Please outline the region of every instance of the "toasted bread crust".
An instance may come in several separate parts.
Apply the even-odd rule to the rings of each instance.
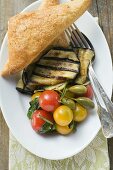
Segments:
[[[59,47],[68,48],[69,45],[68,44],[67,39],[65,35],[65,33],[62,33],[57,39],[56,38],[52,44],[53,47]],[[42,4],[40,5],[38,9],[39,9],[43,10],[49,8],[50,6],[54,6],[59,4],[59,0],[43,0]]]
[[[58,36],[76,20],[86,11],[89,6],[91,2],[91,0],[73,0],[75,1],[70,1],[66,3],[54,6],[52,6],[47,9],[43,10],[39,10],[32,12],[27,13],[19,14],[13,17],[9,20],[8,31],[8,42],[9,56],[8,61],[6,64],[2,73],[3,76],[6,76],[17,73],[27,67],[33,60],[37,58],[37,56],[53,42]]]
[[[59,4],[59,0],[43,0],[42,4],[40,5],[38,9],[43,9],[47,8],[51,6],[54,6]]]

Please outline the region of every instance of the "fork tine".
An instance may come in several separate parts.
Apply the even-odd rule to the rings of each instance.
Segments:
[[[77,39],[73,33],[71,27],[69,27],[68,30],[74,43],[76,47],[80,47],[79,41]]]
[[[93,49],[94,50],[93,46],[92,45],[88,39],[88,38],[84,36],[86,35],[84,35],[80,32],[78,28],[75,24],[74,22],[69,28],[68,27],[66,31],[65,29],[65,32],[70,41],[71,45],[75,48],[76,47],[80,47],[84,48]]]
[[[84,49],[85,46],[79,35],[77,33],[76,29],[74,29],[72,25],[70,26],[72,30],[73,35],[74,33],[75,38],[79,43],[80,44],[79,47],[83,47]]]
[[[90,48],[91,49],[90,45],[89,44],[86,40],[84,36],[79,30],[77,26],[76,27],[75,23],[73,23],[73,27],[77,30],[76,31],[84,44],[84,45],[86,48]]]
[[[73,25],[73,26],[76,30],[81,39],[84,44],[86,48],[91,48],[89,44],[82,33],[80,31],[76,25],[75,24],[74,22]]]
[[[72,39],[68,31],[69,30],[65,30],[65,32],[71,43],[74,48],[75,46],[75,44]]]

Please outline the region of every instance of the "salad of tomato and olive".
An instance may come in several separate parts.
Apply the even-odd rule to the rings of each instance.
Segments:
[[[84,85],[78,85],[68,86],[67,84],[61,89],[47,90],[41,91],[37,91],[33,94],[31,98],[30,107],[27,114],[28,117],[31,121],[31,125],[34,131],[35,131],[41,134],[52,133],[57,132],[60,134],[65,135],[70,134],[70,133],[75,131],[77,124],[85,120],[90,112],[91,111],[89,110],[94,108],[94,104],[92,100],[93,96],[93,92],[92,88],[90,84],[86,86]]]
[[[89,81],[88,76],[88,67],[92,59],[94,59],[95,55],[93,50],[79,47],[73,49],[69,44],[68,48],[57,47],[53,47],[46,52],[40,58],[40,60],[34,62],[24,69],[21,77],[17,85],[16,89],[20,92],[26,94],[32,95],[29,109],[27,115],[31,122],[32,128],[37,132],[43,134],[57,132],[64,135],[68,134],[72,132],[76,129],[77,124],[85,120],[89,114],[90,110],[94,108],[94,104],[92,100],[93,94],[92,88]]]

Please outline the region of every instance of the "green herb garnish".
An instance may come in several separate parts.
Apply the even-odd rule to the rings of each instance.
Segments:
[[[50,133],[54,131],[55,131],[55,125],[53,123],[53,125],[47,122],[42,126],[42,129],[41,127],[40,132],[41,134]]]
[[[27,115],[30,120],[32,117],[33,112],[38,109],[39,109],[39,105],[38,98],[36,98],[29,103],[30,105],[30,109],[29,107]]]
[[[61,99],[65,96],[67,89],[67,87],[68,81],[65,85],[61,94],[61,96],[60,100],[63,100]]]
[[[69,128],[73,128],[73,131],[76,131],[77,123],[73,120],[68,126]]]

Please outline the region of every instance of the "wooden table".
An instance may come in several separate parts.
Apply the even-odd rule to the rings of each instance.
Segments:
[[[112,56],[113,56],[113,0],[91,0],[93,1],[92,6],[89,11],[90,11],[93,16],[95,16],[99,17],[99,23],[107,39],[108,43],[110,47]],[[7,30],[7,22],[9,18],[22,10],[28,5],[35,1],[33,0],[0,0],[0,47],[2,42],[2,41]],[[5,122],[1,112],[0,113],[0,170],[8,170],[8,151],[9,135],[9,131],[7,126]],[[111,170],[113,170],[113,139],[110,139],[109,141],[108,139],[109,153],[111,160],[110,162],[111,166]],[[107,73],[106,74],[107,76]],[[13,98],[12,99],[13,101]]]

